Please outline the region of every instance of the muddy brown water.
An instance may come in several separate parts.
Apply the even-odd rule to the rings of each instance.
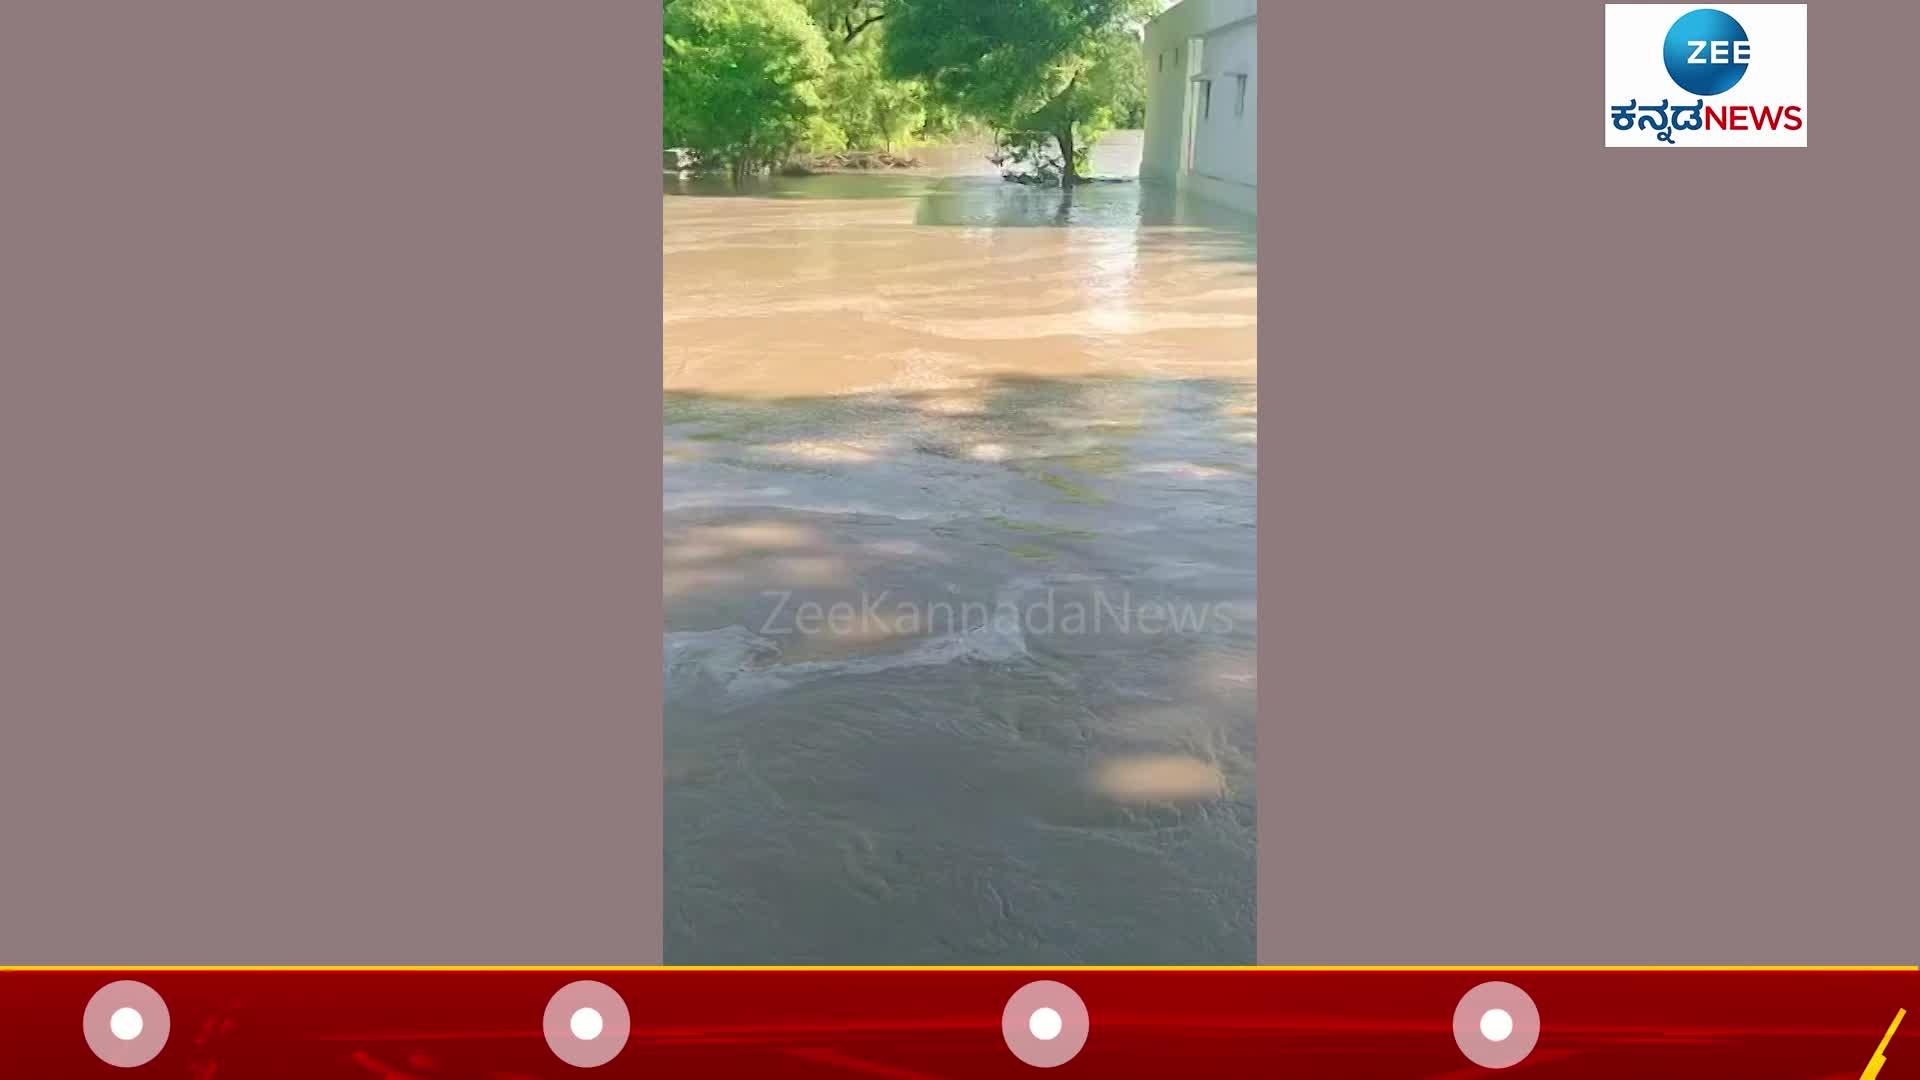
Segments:
[[[927,169],[725,183],[669,180],[663,207],[667,961],[674,963],[1252,963],[1254,951],[1255,254],[1251,221],[1135,183],[1090,184],[1067,194],[1002,182],[974,147],[926,152]],[[1138,133],[1118,133],[1095,150],[1095,174],[1130,176],[1138,163]]]

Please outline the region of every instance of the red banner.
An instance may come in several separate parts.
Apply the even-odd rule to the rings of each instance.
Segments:
[[[1516,1066],[1525,1077],[1724,1077],[1835,1080],[1920,1078],[1920,1034],[1895,1023],[1904,1008],[1920,1002],[1920,970],[1892,969],[1494,970],[1093,969],[193,970],[0,970],[0,1077],[127,1076],[108,1061],[153,1077],[491,1078],[501,1080],[592,1075],[918,1078],[1030,1075],[1029,1061],[1088,1077],[1256,1076],[1469,1078]]]

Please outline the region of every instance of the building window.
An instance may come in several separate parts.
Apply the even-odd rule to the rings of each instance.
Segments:
[[[1164,73],[1165,65],[1165,53],[1164,50],[1157,56],[1157,70]]]
[[[1202,119],[1210,119],[1211,95],[1211,80],[1203,80],[1201,84],[1202,104]]]
[[[1236,98],[1234,110],[1234,117],[1241,118],[1244,114],[1248,76],[1244,74],[1236,75]]]

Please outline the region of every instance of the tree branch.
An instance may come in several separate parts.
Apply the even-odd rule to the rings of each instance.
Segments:
[[[871,16],[857,24],[853,24],[851,14],[846,17],[846,31],[843,44],[849,44],[867,27],[884,19],[887,15],[883,12]]]

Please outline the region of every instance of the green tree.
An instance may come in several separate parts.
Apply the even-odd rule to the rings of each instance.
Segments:
[[[690,148],[703,160],[726,163],[737,182],[753,169],[776,163],[806,136],[821,108],[820,83],[829,71],[830,58],[824,38],[799,0],[671,0],[663,11],[663,133],[668,145]]]
[[[892,78],[883,65],[881,34],[874,28],[859,34],[851,41],[831,46],[833,65],[822,85],[824,116],[843,136],[846,144],[857,147],[891,149],[919,129],[926,118],[924,86],[916,80]]]
[[[936,97],[1015,135],[1038,131],[1052,137],[1060,150],[1060,181],[1069,187],[1079,179],[1091,142],[1144,93],[1144,68],[1139,55],[1138,22],[1158,6],[1151,0],[889,0],[885,12],[885,52],[888,68],[895,76],[923,79]]]
[[[1087,43],[1076,56],[1077,62],[1065,86],[1037,110],[1018,119],[1019,125],[1029,130],[1051,134],[1060,149],[1063,183],[1070,184],[1086,169],[1087,155],[1096,140],[1130,115],[1137,100],[1144,109],[1144,70],[1139,41],[1128,28],[1107,28]]]
[[[888,0],[808,0],[807,6],[814,19],[831,42],[843,45],[851,44],[862,36],[864,32],[880,23],[886,16]]]
[[[815,149],[831,149],[843,146],[890,149],[919,130],[926,119],[925,89],[917,80],[893,78],[883,65],[883,22],[889,0],[805,0],[809,12],[828,44],[833,64],[822,86],[823,110],[811,140]]]

